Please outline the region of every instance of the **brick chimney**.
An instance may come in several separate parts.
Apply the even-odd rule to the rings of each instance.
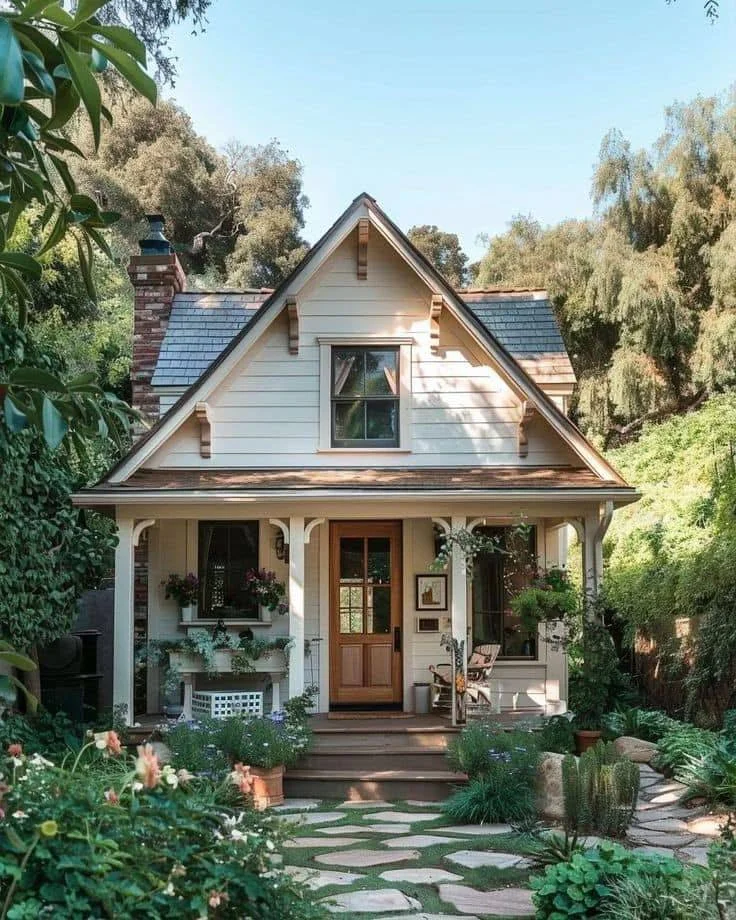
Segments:
[[[131,258],[128,270],[134,289],[134,320],[132,366],[132,405],[154,422],[160,415],[159,398],[151,388],[151,381],[168,324],[174,296],[185,289],[186,278],[178,259],[164,233],[165,218],[159,214],[146,215],[150,227],[148,236],[139,242],[141,254]]]

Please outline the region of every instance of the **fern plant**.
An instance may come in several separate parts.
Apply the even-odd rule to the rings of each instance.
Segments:
[[[562,764],[563,792],[565,808],[565,829],[568,834],[595,832],[605,836],[619,837],[624,835],[633,817],[639,790],[639,771],[637,765],[617,754],[611,745],[600,742],[594,747],[589,749],[578,759],[571,755],[565,757]]]

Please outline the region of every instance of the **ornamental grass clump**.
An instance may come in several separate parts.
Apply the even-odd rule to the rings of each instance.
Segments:
[[[38,754],[27,758],[18,744],[0,764],[3,782],[0,791],[3,819],[0,823],[0,918],[52,917],[56,920],[114,917],[118,920],[166,920],[213,917],[225,920],[271,920],[274,916],[300,920],[318,920],[325,912],[315,905],[309,892],[284,873],[273,874],[274,854],[286,831],[248,806],[251,784],[248,766],[238,765],[218,783],[197,777],[177,763],[162,764],[152,746],[142,744],[134,757],[125,753],[115,732],[98,732],[72,757],[56,764]]]
[[[467,786],[459,788],[443,803],[443,809],[450,819],[459,823],[526,822],[535,814],[535,784],[539,755],[536,739],[532,733],[516,731],[507,732],[497,725],[479,723],[470,725],[449,745],[448,756],[451,768],[467,773],[469,778]]]
[[[640,775],[637,765],[616,753],[612,744],[600,743],[586,751],[578,758],[567,754],[562,763],[563,792],[565,815],[565,828],[568,833],[598,833],[604,836],[623,837],[632,820],[638,797]]]

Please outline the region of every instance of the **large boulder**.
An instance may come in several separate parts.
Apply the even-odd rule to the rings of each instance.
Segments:
[[[632,737],[623,736],[618,738],[614,742],[614,749],[620,755],[636,763],[640,763],[649,764],[657,750],[657,744]]]
[[[563,820],[565,815],[562,773],[562,762],[565,755],[557,753],[544,753],[538,767],[536,788],[537,798],[537,810],[540,816],[548,820],[557,822]]]

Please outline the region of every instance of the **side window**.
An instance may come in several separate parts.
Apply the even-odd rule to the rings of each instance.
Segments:
[[[369,348],[332,346],[331,356],[331,443],[333,447],[372,448],[399,447],[399,348]]]
[[[220,522],[201,521],[199,525],[199,567],[200,591],[199,616],[207,618],[256,618],[259,612],[248,599],[245,590],[245,575],[247,571],[258,568],[259,552],[258,542],[259,528],[258,521]]]

